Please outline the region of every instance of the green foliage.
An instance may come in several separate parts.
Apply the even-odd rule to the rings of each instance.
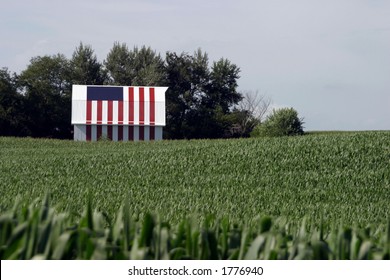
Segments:
[[[165,131],[165,138],[171,139],[214,138],[231,137],[230,131],[236,116],[233,112],[233,106],[241,100],[241,94],[237,92],[239,74],[240,70],[237,66],[226,59],[221,59],[213,64],[210,69],[207,54],[198,49],[192,56],[184,53],[178,55],[175,53],[167,52],[166,57],[166,69],[168,90],[166,95],[167,101],[167,125]]]
[[[70,138],[71,134],[71,126],[69,121],[71,117],[71,99],[70,66],[69,62],[64,55],[58,54],[57,55],[40,57],[40,56],[32,58],[26,70],[21,73],[19,80],[22,89],[20,90],[24,93],[26,105],[24,112],[28,119],[28,126],[32,133],[31,136],[38,137]]]
[[[81,43],[75,50],[70,61],[71,69],[71,79],[73,84],[90,85],[101,85],[105,83],[106,79],[106,74],[101,63],[97,61],[97,58],[91,46]]]
[[[184,259],[205,260],[215,259],[224,260],[244,259],[248,260],[265,259],[345,260],[356,259],[389,259],[390,238],[382,231],[370,232],[368,228],[332,227],[324,233],[317,227],[305,227],[305,221],[294,224],[274,220],[276,225],[272,225],[272,219],[268,217],[253,220],[251,225],[237,226],[225,218],[220,220],[209,217],[203,226],[196,225],[188,218],[183,219],[177,224],[162,221],[156,216],[145,214],[143,218],[135,218],[129,215],[128,207],[121,207],[114,220],[106,220],[102,212],[92,209],[89,202],[79,221],[74,223],[69,218],[69,213],[57,213],[46,198],[42,205],[16,203],[12,210],[0,214],[0,256],[1,260],[12,259],[55,259],[79,259],[118,260],[127,259],[140,260],[163,259],[180,260]]]
[[[166,52],[166,67],[167,83],[168,89],[166,93],[166,114],[167,128],[164,132],[165,134],[165,138],[187,138],[188,128],[186,119],[191,109],[197,107],[196,100],[194,98],[195,94],[202,92],[202,84],[192,84],[192,72],[191,70],[192,60],[191,56],[184,54],[178,55],[173,52]],[[201,72],[201,77],[203,73],[207,73],[208,69],[208,60],[206,57],[202,66],[197,66],[197,72]]]
[[[303,135],[303,120],[299,118],[296,110],[292,108],[284,108],[280,109],[274,110],[267,118],[264,122],[260,124],[252,131],[251,136],[254,137],[269,137],[288,136]]]
[[[241,95],[237,91],[238,86],[237,81],[239,78],[240,68],[238,67],[227,59],[222,58],[214,63],[211,69],[210,80],[210,88],[209,97],[207,101],[212,103],[208,105],[213,108],[220,107],[223,113],[227,114],[230,110],[232,106],[237,104],[242,98]]]
[[[6,136],[26,136],[30,134],[30,131],[27,126],[26,120],[26,116],[24,115],[25,105],[26,107],[25,101],[22,95],[18,93],[17,89],[17,85],[18,79],[16,75],[13,75],[5,68],[0,69],[0,134]]]
[[[228,137],[249,137],[254,128],[261,123],[260,120],[255,117],[252,113],[247,110],[238,110],[234,109],[230,115],[228,116],[230,119],[229,123],[233,125],[228,127],[229,131]]]
[[[125,43],[120,44],[119,42],[115,42],[113,47],[108,54],[106,59],[104,62],[105,67],[108,71],[109,81],[110,84],[119,85],[132,85],[132,58],[129,49]]]
[[[165,84],[164,62],[160,55],[153,51],[150,47],[142,46],[141,48],[135,47],[133,49],[130,53],[130,55],[133,59],[132,64],[133,77],[132,78],[132,85],[137,86],[161,86]]]
[[[151,86],[161,86],[165,82],[164,63],[159,54],[158,54],[149,47],[143,46],[140,49],[135,46],[133,50],[129,50],[126,44],[120,44],[116,42],[110,51],[104,63],[109,75],[109,83],[116,85]]]

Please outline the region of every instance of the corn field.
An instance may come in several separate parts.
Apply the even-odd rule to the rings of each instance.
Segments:
[[[1,259],[283,259],[389,259],[390,183],[390,132],[361,132],[357,133],[311,135],[301,137],[258,139],[177,141],[164,141],[152,143],[114,143],[106,141],[94,143],[37,139],[0,138],[0,225]]]
[[[305,220],[297,227],[280,221],[273,227],[273,220],[268,217],[254,219],[251,226],[242,226],[232,223],[226,218],[219,220],[207,216],[202,226],[189,219],[185,219],[174,225],[160,221],[159,217],[146,214],[140,221],[133,218],[129,211],[129,206],[126,202],[118,212],[115,220],[108,220],[102,213],[93,210],[89,202],[78,224],[70,223],[68,213],[56,213],[55,209],[51,208],[46,197],[42,206],[23,206],[17,203],[12,210],[0,216],[1,234],[0,259],[110,259],[114,260],[129,259],[137,260],[168,259],[174,260],[191,259],[215,260],[293,259],[316,259],[320,260],[341,259],[390,259],[390,221],[386,228],[374,230],[367,228],[362,229],[345,227],[336,227],[326,231],[321,224],[318,229],[306,226]]]

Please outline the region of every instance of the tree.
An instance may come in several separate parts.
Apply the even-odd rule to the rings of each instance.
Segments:
[[[71,115],[71,102],[70,63],[63,54],[56,54],[58,55],[40,57],[40,56],[32,58],[26,70],[23,71],[20,76],[20,83],[23,88],[22,90],[26,99],[26,106],[25,110],[28,120],[28,124],[33,137],[71,138],[71,127],[70,123]]]
[[[71,79],[73,84],[92,85],[100,85],[105,83],[106,78],[106,74],[103,70],[102,64],[96,60],[97,58],[91,46],[89,45],[84,45],[80,41],[80,44],[75,50],[70,61],[71,73]]]
[[[30,133],[26,125],[26,119],[24,113],[24,97],[18,93],[17,78],[15,73],[12,77],[7,68],[2,68],[4,69],[0,69],[0,136],[28,136]]]
[[[108,72],[108,79],[110,84],[117,85],[132,85],[133,72],[132,65],[132,59],[133,61],[132,55],[129,50],[125,43],[119,44],[119,42],[115,42],[113,47],[108,54],[104,64]]]
[[[132,73],[131,79],[134,86],[153,86],[162,85],[165,79],[164,66],[164,62],[159,54],[158,54],[149,47],[143,46],[139,49],[140,48],[136,47],[130,52],[130,56],[132,59],[131,63]]]
[[[214,112],[215,108],[210,107],[211,101],[209,104],[210,76],[209,61],[207,53],[202,51],[201,49],[197,49],[192,56],[188,56],[189,68],[188,66],[189,87],[185,93],[184,98],[188,107],[184,121],[184,126],[186,130],[185,138],[216,138],[219,134],[217,120]]]
[[[290,136],[301,135],[304,133],[303,128],[303,119],[300,119],[296,110],[292,108],[281,108],[283,109],[273,110],[273,111],[262,124],[259,125],[252,131],[251,136],[256,137],[261,137]]]
[[[158,54],[149,47],[143,46],[141,48],[135,47],[130,51],[126,44],[120,44],[116,42],[108,55],[106,60],[104,63],[109,75],[109,81],[111,84],[120,85],[147,86],[152,86],[161,85],[165,82],[164,62],[160,55]]]
[[[203,96],[202,105],[199,111],[200,115],[197,116],[202,122],[196,121],[199,124],[198,129],[202,138],[228,138],[232,136],[231,131],[234,121],[234,116],[233,111],[235,106],[242,98],[241,94],[237,91],[240,68],[226,59],[222,58],[212,64],[208,83],[206,86],[205,95]]]
[[[166,136],[169,138],[218,138],[227,137],[232,121],[231,115],[233,108],[241,98],[241,94],[237,92],[237,83],[239,68],[226,59],[222,59],[214,63],[210,70],[209,66],[207,54],[198,49],[192,56],[184,53],[180,55],[168,52],[166,55],[166,64],[167,84],[169,88],[167,92],[167,123]]]
[[[246,91],[242,93],[242,99],[234,110],[233,112],[235,115],[235,120],[232,130],[233,128],[232,134],[241,137],[249,137],[250,134],[255,127],[263,122],[265,117],[269,110],[271,103],[271,99],[265,95],[261,95],[258,90],[254,92],[250,91]]]
[[[237,81],[240,77],[239,74],[240,68],[233,64],[227,59],[222,58],[218,61],[213,63],[211,70],[210,79],[210,85],[208,95],[208,99],[211,108],[215,108],[218,106],[220,107],[223,113],[227,113],[231,111],[233,105],[236,105],[242,98],[241,94],[237,91],[238,85]]]
[[[178,55],[174,52],[167,52],[165,60],[165,69],[168,89],[166,93],[166,117],[167,125],[164,131],[166,138],[175,139],[188,138],[188,130],[189,128],[186,123],[187,117],[191,110],[197,109],[196,108],[193,97],[192,70],[192,57],[184,53]]]

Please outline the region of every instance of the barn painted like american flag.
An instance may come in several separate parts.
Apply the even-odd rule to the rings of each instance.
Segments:
[[[165,123],[165,93],[168,87],[144,87],[122,86],[105,86],[73,85],[72,90],[72,123],[74,126],[74,140],[85,141],[96,141],[103,138],[107,138],[116,141],[140,141],[161,140]]]

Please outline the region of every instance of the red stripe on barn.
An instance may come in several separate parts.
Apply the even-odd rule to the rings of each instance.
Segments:
[[[97,125],[96,127],[97,133],[97,140],[101,140],[100,139],[102,135],[102,126],[101,125]]]
[[[128,126],[128,139],[129,141],[133,141],[134,139],[134,127],[132,126]]]
[[[108,126],[107,127],[107,133],[108,139],[113,140],[113,127],[114,126],[110,125]]]
[[[139,126],[139,139],[140,141],[144,141],[144,126]]]
[[[145,104],[144,93],[144,89],[145,88],[141,87],[139,89],[139,124],[144,124],[144,108]]]
[[[92,101],[87,101],[86,116],[86,122],[87,124],[91,124],[92,118]]]
[[[107,115],[108,119],[108,122],[106,123],[111,124],[113,123],[113,102],[112,100],[108,100],[108,111],[107,109],[108,117]]]
[[[123,126],[119,125],[118,128],[118,141],[123,141]]]
[[[102,102],[103,101],[99,100],[97,102],[97,124],[102,124]]]
[[[153,125],[155,124],[155,93],[154,88],[150,88],[149,92],[150,108],[150,124]]]
[[[129,89],[129,94],[128,103],[129,107],[128,114],[128,120],[129,124],[133,124],[134,122],[134,89],[135,88],[131,87]]]
[[[91,141],[91,125],[86,125],[86,141]]]
[[[149,136],[150,134],[149,140],[155,140],[155,128],[154,126],[150,126],[149,129]]]
[[[123,124],[123,101],[118,101],[118,124]]]

